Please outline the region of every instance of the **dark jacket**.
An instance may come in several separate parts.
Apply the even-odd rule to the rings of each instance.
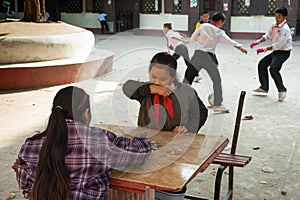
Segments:
[[[174,114],[173,120],[169,115],[163,108],[159,110],[163,110],[159,115],[159,121],[160,127],[163,127],[162,130],[171,131],[177,126],[185,126],[189,132],[198,132],[199,130],[204,124],[207,118],[207,108],[200,99],[197,94],[195,90],[189,85],[181,83],[177,83],[175,92],[170,95],[173,104]],[[150,94],[150,89],[149,87],[151,83],[147,82],[141,82],[132,80],[128,80],[123,86],[123,91],[125,95],[131,99],[136,100],[140,102],[140,106],[138,120],[138,126],[152,128],[157,129],[157,125],[154,119],[153,108],[154,103],[153,102],[154,94]],[[164,98],[160,97],[160,103],[163,107],[163,99]]]

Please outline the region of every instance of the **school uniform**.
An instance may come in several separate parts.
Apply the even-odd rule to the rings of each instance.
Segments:
[[[259,61],[258,68],[259,80],[261,85],[260,88],[266,91],[270,90],[269,89],[268,70],[269,65],[270,67],[270,73],[272,78],[273,78],[279,93],[287,91],[283,83],[280,71],[284,62],[290,57],[290,53],[292,49],[292,38],[289,27],[285,19],[280,25],[273,24],[269,29],[262,37],[267,41],[272,41],[272,46],[273,52],[269,54],[263,58]]]
[[[217,46],[219,42],[224,42],[237,47],[243,46],[242,45],[233,40],[226,34],[224,30],[222,30],[216,26],[213,22],[210,23],[204,23],[192,34],[191,39],[197,42],[195,49],[195,52],[191,60],[192,65],[196,68],[198,72],[202,69],[205,69],[209,75],[213,83],[214,97],[214,105],[219,107],[222,103],[223,99],[222,94],[221,79],[219,71],[215,59],[214,61],[214,56]],[[195,77],[190,77],[191,79]]]
[[[138,120],[137,124],[142,127],[146,127],[154,129],[164,130],[169,131],[173,130],[177,126],[185,126],[189,132],[197,133],[204,124],[207,118],[207,109],[203,103],[198,96],[196,92],[190,85],[178,82],[175,86],[174,91],[169,97],[164,97],[157,94],[151,94],[150,87],[151,83],[147,82],[141,82],[132,80],[128,80],[123,86],[123,91],[126,96],[131,99],[139,101],[140,105]]]
[[[208,22],[203,22],[205,21],[201,20],[197,22],[195,28],[196,31],[202,24],[206,23],[210,23],[211,21],[212,20],[208,20]]]
[[[216,64],[217,66],[219,64],[215,53],[213,53],[209,52],[209,53],[213,60]],[[203,22],[203,20],[202,20],[198,22],[197,22],[196,26],[195,31],[201,26],[201,24],[207,23],[211,23],[211,20],[208,20],[208,22]]]
[[[186,73],[190,73],[195,76],[198,74],[194,67],[190,62],[190,58],[189,55],[188,50],[184,43],[173,38],[178,38],[182,39],[183,38],[179,33],[172,30],[167,30],[169,31],[165,34],[167,43],[168,51],[170,48],[174,49],[175,53],[174,52],[173,57],[177,60],[181,55],[184,59],[185,63],[187,67]],[[192,81],[188,81],[187,83],[192,84]],[[186,82],[187,78],[183,81]]]

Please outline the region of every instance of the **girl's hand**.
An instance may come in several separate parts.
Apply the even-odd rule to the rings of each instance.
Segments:
[[[189,131],[183,126],[177,126],[171,131],[176,134],[185,133]]]
[[[173,92],[173,91],[169,86],[157,85],[151,85],[150,88],[152,94],[158,94],[162,96],[166,96],[164,97],[170,96]]]

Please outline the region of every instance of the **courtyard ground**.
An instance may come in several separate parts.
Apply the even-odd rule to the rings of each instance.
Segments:
[[[288,91],[286,100],[282,102],[277,102],[277,92],[273,81],[271,78],[269,95],[265,97],[253,96],[251,91],[258,87],[257,70],[257,63],[264,55],[256,55],[255,51],[249,48],[250,40],[237,40],[249,50],[248,54],[244,55],[228,44],[220,44],[217,49],[217,56],[219,60],[224,93],[224,104],[232,110],[227,114],[215,114],[210,109],[208,120],[200,132],[206,134],[224,135],[231,138],[233,131],[238,99],[241,90],[247,91],[244,107],[243,116],[252,115],[253,120],[243,120],[241,125],[240,136],[236,153],[252,156],[252,161],[244,168],[235,168],[234,199],[245,199],[270,200],[285,199],[290,200],[299,199],[300,141],[300,92],[298,88],[300,84],[299,74],[300,52],[300,41],[294,41],[292,54],[281,71]],[[159,51],[166,51],[164,36],[151,36],[135,35],[131,31],[119,34],[113,35],[96,35],[96,48],[111,50],[114,54],[113,70],[107,74],[97,79],[73,84],[84,88],[92,95],[93,124],[102,123],[110,123],[124,125],[136,125],[138,104],[130,101],[122,94],[121,87],[125,80],[130,79],[147,80],[147,71],[149,62],[153,55]],[[44,129],[49,115],[52,101],[55,93],[66,85],[23,91],[4,92],[0,94],[0,125],[1,129],[0,138],[0,200],[5,199],[10,195],[15,194],[15,199],[22,199],[22,194],[18,188],[14,173],[11,167],[24,140],[36,132]],[[211,165],[205,172],[200,174],[188,184],[186,193],[212,197],[215,174],[217,169],[217,165]],[[212,88],[210,80],[205,72],[201,72],[202,81],[193,84],[201,99],[208,105],[207,98]],[[178,77],[181,81],[186,67],[181,57],[178,61]],[[226,189],[227,173],[223,178],[223,194]]]

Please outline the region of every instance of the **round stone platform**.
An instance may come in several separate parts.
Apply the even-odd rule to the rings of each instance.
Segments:
[[[66,84],[97,77],[112,70],[113,57],[113,53],[106,50],[94,49],[95,39],[93,33],[84,29],[60,22],[56,23],[37,23],[13,22],[6,22],[0,21],[0,91],[38,88],[63,84]]]
[[[60,60],[39,62],[29,63],[25,63],[5,65],[0,65],[0,72],[1,76],[0,81],[0,91],[41,88],[51,86],[72,83],[93,78],[98,77],[112,70],[113,57],[113,53],[109,51],[105,50],[94,50],[87,59],[83,60],[77,59],[66,59]]]
[[[35,62],[53,60],[71,58],[86,58],[94,47],[95,41],[93,33],[85,29],[81,28],[61,22],[45,23],[35,23],[15,21],[10,21],[0,21],[0,64]]]

